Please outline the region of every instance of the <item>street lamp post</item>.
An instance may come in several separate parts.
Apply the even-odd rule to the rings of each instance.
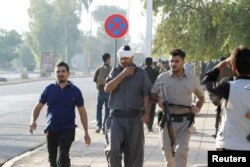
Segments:
[[[68,0],[66,0],[66,10],[65,15],[66,19],[65,24],[65,41],[64,56],[64,60],[67,64],[68,54]]]
[[[148,58],[148,56],[150,57],[151,56],[152,40],[152,8],[153,4],[152,0],[147,0],[147,17],[146,21],[147,19],[146,23],[147,21],[146,26],[146,55]]]
[[[89,44],[88,59],[88,74],[90,74],[91,59],[92,49],[92,12],[90,9],[90,25],[89,40]]]

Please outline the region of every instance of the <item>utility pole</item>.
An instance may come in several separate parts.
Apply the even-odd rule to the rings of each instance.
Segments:
[[[127,18],[128,22],[130,25],[130,0],[128,2]],[[130,41],[130,36],[128,35],[130,35],[129,31],[130,32],[128,27],[128,31],[126,35],[126,43],[128,44]]]
[[[153,4],[152,0],[147,0],[147,12],[146,23],[147,21],[146,26],[146,57],[151,57],[152,43],[152,16]]]
[[[91,60],[92,48],[92,12],[90,9],[90,24],[89,39],[89,44],[88,59],[88,74],[90,74],[91,69],[90,68],[91,64]]]
[[[65,16],[66,17],[65,26],[65,44],[64,53],[65,51],[64,56],[64,60],[67,64],[68,58],[68,0],[66,0]]]

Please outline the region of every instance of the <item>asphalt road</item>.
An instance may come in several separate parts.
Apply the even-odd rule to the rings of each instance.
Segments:
[[[34,106],[38,100],[41,93],[46,86],[52,82],[55,82],[52,80],[46,81],[39,81],[26,83],[7,85],[0,85],[0,150],[0,166],[6,161],[12,158],[25,152],[33,149],[45,143],[45,137],[43,132],[45,121],[46,111],[47,107],[44,107],[41,113],[37,122],[38,127],[34,134],[30,135],[27,130],[28,130],[28,125],[30,121],[31,112]],[[87,110],[89,122],[95,119],[95,107],[97,91],[91,77],[86,77],[84,78],[74,78],[70,79],[73,83],[81,89],[85,102],[85,106]],[[81,125],[77,112],[77,115],[76,121],[78,125]]]

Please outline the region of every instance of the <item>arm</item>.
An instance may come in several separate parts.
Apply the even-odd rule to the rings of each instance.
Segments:
[[[229,64],[229,58],[221,62],[217,65],[215,66],[213,70],[206,73],[203,79],[201,84],[210,92],[218,96],[222,97],[226,99],[228,99],[229,95],[229,92],[230,86],[228,81],[223,82],[218,85],[217,82],[217,80],[221,71]]]
[[[84,137],[85,143],[87,146],[90,144],[91,140],[88,133],[88,122],[86,110],[84,106],[80,106],[82,107],[78,107],[79,114],[82,125],[85,133]]]
[[[191,110],[195,115],[195,113],[199,113],[202,107],[205,100],[204,96],[200,97],[199,96],[195,106],[192,106]]]
[[[134,69],[132,68],[126,67],[120,74],[106,84],[105,85],[105,89],[104,87],[105,92],[110,93],[118,87],[119,85],[125,78],[134,74]]]
[[[230,57],[225,60],[217,64],[214,68],[214,69],[217,68],[220,72],[221,73],[224,69],[226,67],[230,65]]]
[[[35,105],[35,106],[32,112],[31,117],[31,121],[29,125],[29,131],[32,135],[33,133],[33,131],[36,130],[37,124],[36,125],[36,120],[38,119],[40,112],[44,105],[45,104],[43,104],[39,102]]]
[[[158,93],[152,93],[150,97],[150,98],[152,102],[153,103],[157,103],[161,110],[160,109],[161,113],[163,109],[163,102],[161,98],[159,97]]]
[[[149,121],[150,114],[150,111],[151,103],[149,99],[149,96],[145,96],[147,97],[144,97],[144,108],[145,112],[142,118],[142,120],[145,124],[146,123]]]
[[[99,72],[99,69],[97,69],[94,75],[93,81],[96,82],[97,82],[97,76]]]

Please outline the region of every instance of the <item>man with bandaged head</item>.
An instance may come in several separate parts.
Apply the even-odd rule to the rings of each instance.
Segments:
[[[117,53],[119,60],[119,65],[112,70],[107,78],[105,87],[105,91],[110,93],[109,105],[110,109],[110,116],[106,122],[106,144],[105,153],[109,167],[122,167],[122,152],[124,155],[124,167],[143,167],[144,151],[144,138],[143,123],[147,123],[149,120],[149,99],[151,87],[152,86],[146,71],[141,68],[137,66],[133,63],[133,59],[134,53],[128,45],[125,45],[120,48]]]

